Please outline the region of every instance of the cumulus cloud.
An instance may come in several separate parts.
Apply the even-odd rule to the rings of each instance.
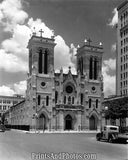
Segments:
[[[1,44],[0,55],[0,59],[1,63],[0,64],[0,68],[4,69],[7,72],[25,72],[28,70],[27,63],[28,51],[26,47],[28,40],[28,35],[30,35],[30,29],[25,25],[23,25],[23,24],[28,16],[28,15],[24,10],[23,12],[23,7],[21,1],[22,0],[5,0],[0,3],[0,22],[4,27],[4,31],[9,31],[11,34],[11,38],[7,39],[4,40]]]
[[[16,56],[22,59],[27,61],[28,53],[28,49],[26,48],[28,43],[28,39],[29,41],[31,31],[30,30],[27,26],[23,25],[21,25],[17,24],[14,28],[13,32],[12,37],[3,41],[1,45],[3,49],[4,49],[6,53],[11,53]]]
[[[113,27],[118,23],[118,13],[117,8],[114,8],[113,13],[112,11],[113,15],[113,18],[111,19],[110,20],[109,24],[107,24]]]
[[[55,68],[57,69],[61,67],[65,67],[64,68],[69,66],[74,67],[74,65],[71,61],[71,55],[69,53],[70,48],[68,46],[65,42],[63,38],[59,35],[55,37],[55,42],[56,44],[55,48],[54,52],[55,50],[54,56],[55,54]]]
[[[25,95],[25,93],[27,86],[27,82],[25,81],[20,81],[19,83],[15,83],[14,85],[14,89],[17,94],[20,94]]]
[[[25,20],[28,16],[28,15],[24,10],[23,12],[23,7],[21,1],[22,0],[4,0],[4,2],[3,0],[1,4],[0,2],[0,23],[4,26],[4,30],[7,31],[11,31],[16,24],[22,24],[26,21]]]
[[[27,63],[28,62],[25,62],[16,56],[12,54],[10,54],[4,53],[6,52],[2,49],[0,49],[0,68],[5,70],[7,72],[14,72],[12,73],[17,72],[26,72],[28,70]]]
[[[105,97],[108,97],[110,95],[115,95],[115,87],[116,79],[115,75],[110,75],[110,71],[113,70],[113,72],[116,68],[116,60],[114,59],[111,59],[103,61],[102,73],[104,78],[104,89]]]
[[[27,87],[25,86],[27,86],[27,82],[25,81],[22,81],[18,82],[14,84],[9,84],[8,86],[2,85],[4,86],[0,86],[0,95],[11,96],[13,96],[15,94],[20,94],[25,96],[25,92]]]
[[[41,35],[40,34],[39,30],[40,32],[41,28],[43,32],[42,35],[44,37],[51,38],[52,35],[53,37],[53,30],[46,26],[47,25],[43,22],[41,21],[43,20],[39,19],[33,20],[33,18],[30,18],[28,21],[28,26],[31,30],[35,31],[37,36]]]
[[[14,90],[7,86],[3,85],[4,86],[0,86],[0,95],[11,96],[15,94]]]
[[[111,58],[107,60],[104,60],[103,63],[105,67],[106,65],[106,70],[104,71],[109,72],[109,70],[113,70],[113,72],[116,68],[116,59],[111,59]]]

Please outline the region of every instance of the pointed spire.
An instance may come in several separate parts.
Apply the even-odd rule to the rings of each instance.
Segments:
[[[52,30],[52,34],[53,34],[51,37],[53,40],[55,36],[54,30]]]
[[[33,36],[36,36],[36,31],[34,26],[33,28],[33,34],[32,32]]]
[[[77,47],[78,48],[80,48],[79,43]]]
[[[100,42],[99,45],[102,46],[103,46],[102,42]]]
[[[84,41],[85,45],[87,43],[87,39],[85,39]]]

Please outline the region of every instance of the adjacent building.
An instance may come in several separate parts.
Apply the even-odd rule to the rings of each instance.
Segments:
[[[8,96],[4,96],[0,95],[0,118],[4,112],[5,113],[9,108],[10,110],[10,107],[24,100],[24,97],[21,95]]]
[[[125,0],[124,2],[120,4],[117,8],[118,12],[118,17],[117,34],[117,47],[116,68],[116,95],[121,96],[123,96],[128,95],[128,0]]]
[[[128,106],[127,108],[128,100],[127,102],[128,96],[128,0],[124,0],[117,8],[118,14],[117,34],[117,44],[116,63],[116,95],[105,99],[103,103],[104,113],[108,111],[104,109],[107,108],[110,112],[109,118],[108,119],[107,118],[105,123],[108,124],[117,125],[121,127],[128,127]]]
[[[45,129],[50,130],[82,130],[86,129],[95,130],[101,127],[101,109],[103,98],[103,90],[102,65],[102,61],[103,49],[102,45],[96,46],[91,45],[89,40],[86,44],[85,42],[79,49],[78,47],[76,57],[77,64],[76,68],[77,74],[72,74],[70,66],[67,74],[63,73],[63,69],[61,68],[59,73],[55,73],[54,68],[54,48],[55,46],[54,37],[49,38],[45,38],[41,36],[38,36],[34,33],[30,39],[28,44],[29,56],[29,72],[27,80],[27,85],[26,96],[25,100],[13,106],[6,115],[7,115],[8,123],[15,126],[29,125],[31,129],[35,128],[35,127],[41,130]]]

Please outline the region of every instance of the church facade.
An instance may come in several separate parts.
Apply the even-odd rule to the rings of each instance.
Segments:
[[[102,64],[103,46],[93,46],[89,43],[86,43],[82,46],[77,49],[76,59],[77,63],[76,69],[77,71],[77,75],[72,74],[70,66],[67,74],[63,73],[63,69],[60,69],[60,73],[55,73],[54,68],[54,48],[55,46],[54,37],[49,38],[45,38],[40,36],[33,35],[30,39],[28,43],[29,57],[29,72],[27,80],[27,84],[26,97],[25,101],[21,102],[21,103],[14,106],[10,109],[10,119],[9,123],[12,125],[29,125],[31,129],[48,130],[84,130],[88,129],[93,130],[99,129],[101,125],[101,113],[103,97],[103,87],[102,68]]]

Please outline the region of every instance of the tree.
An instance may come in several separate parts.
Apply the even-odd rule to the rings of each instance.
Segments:
[[[121,97],[121,98],[109,100],[104,103],[104,106],[105,104],[108,108],[108,109],[105,114],[105,118],[107,119],[111,118],[112,119],[120,119],[120,123],[121,121],[121,119],[124,118],[128,117],[128,97]]]

